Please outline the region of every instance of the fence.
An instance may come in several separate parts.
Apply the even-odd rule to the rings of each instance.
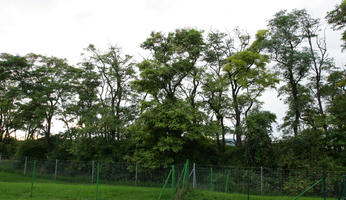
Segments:
[[[156,188],[155,192],[156,200],[164,183],[170,183],[175,180],[177,182],[182,173],[188,174],[186,186],[190,189],[207,190],[221,192],[244,194],[250,196],[290,196],[295,197],[315,183],[320,182],[303,194],[304,196],[346,199],[345,188],[343,184],[345,172],[337,171],[328,171],[324,173],[320,171],[297,170],[271,169],[262,167],[254,168],[223,167],[203,166],[193,163],[187,164],[175,165],[175,172],[170,181],[166,180],[170,172],[172,167],[154,169],[146,168],[134,163],[118,163],[110,161],[85,161],[41,160],[35,161],[27,157],[19,160],[8,160],[0,159],[0,172],[17,175],[16,176],[4,177],[0,176],[0,182],[32,182],[32,185],[38,183],[57,183],[81,185],[86,188],[90,186],[97,188],[91,192],[84,192],[83,188],[78,192],[91,198],[106,198],[108,190],[103,189],[99,190],[98,183],[105,185],[140,186],[146,186]],[[170,191],[167,190],[162,199],[170,199]],[[31,195],[35,196],[35,192],[36,186],[35,189],[30,191]],[[24,177],[28,179],[21,179]]]

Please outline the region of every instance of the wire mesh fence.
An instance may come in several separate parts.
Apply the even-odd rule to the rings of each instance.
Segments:
[[[76,195],[80,194],[91,199],[106,199],[107,196],[111,189],[104,186],[105,185],[111,186],[115,185],[122,186],[143,186],[156,188],[153,200],[157,198],[164,183],[172,185],[172,178],[167,182],[167,177],[171,170],[171,167],[153,169],[144,167],[135,163],[122,163],[110,161],[79,161],[57,160],[39,160],[35,161],[27,157],[19,160],[10,160],[1,158],[0,163],[0,172],[3,174],[0,177],[0,182],[23,182],[27,183],[22,194],[29,195],[30,191],[35,197],[35,191],[45,187],[44,184],[60,184],[60,190],[66,194],[72,193]],[[279,196],[277,197],[288,196],[294,197],[303,192],[302,196],[317,197],[328,197],[328,199],[341,199],[345,198],[345,176],[346,172],[340,171],[319,171],[276,169],[271,169],[262,167],[254,168],[225,167],[203,166],[191,162],[187,167],[183,164],[175,166],[174,180],[176,189],[179,179],[186,178],[185,186],[181,187],[187,191],[192,189],[241,194],[248,195],[249,199],[255,196],[257,200],[259,196]],[[172,199],[170,190],[166,188],[166,192],[161,199]],[[78,185],[79,187],[74,189],[69,185]],[[38,184],[33,187],[33,191],[31,190],[33,183]],[[307,191],[304,191],[312,185],[315,185]],[[103,187],[97,188],[100,183]]]

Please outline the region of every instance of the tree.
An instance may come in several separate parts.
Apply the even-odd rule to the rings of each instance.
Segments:
[[[268,111],[254,111],[249,114],[245,121],[245,137],[244,144],[245,156],[247,160],[247,164],[251,166],[263,166],[272,167],[274,163],[271,159],[273,158],[273,150],[271,137],[272,129],[272,123],[274,123],[276,119],[276,115]]]
[[[206,69],[203,75],[202,86],[203,92],[201,92],[202,97],[204,102],[205,102],[207,111],[211,112],[210,123],[212,125],[215,117],[217,122],[217,128],[213,130],[216,140],[219,152],[225,152],[225,136],[228,131],[228,128],[225,123],[225,119],[229,112],[230,107],[229,102],[231,101],[228,95],[229,82],[225,74],[226,74],[223,68],[226,63],[226,59],[233,54],[233,40],[230,36],[225,33],[219,32],[209,32],[207,38],[206,43],[206,47],[204,53],[204,60],[206,64]],[[220,140],[220,135],[221,137],[221,143]]]
[[[340,4],[335,7],[335,9],[327,13],[326,19],[327,19],[329,24],[332,24],[332,28],[335,30],[341,30],[345,28],[346,26],[346,0],[343,0]],[[346,30],[344,30],[342,34],[342,39],[344,42],[344,43],[342,46],[341,44],[343,51],[346,47]]]
[[[143,112],[131,129],[136,148],[134,155],[127,158],[151,167],[166,166],[177,159],[177,153],[181,152],[185,140],[194,140],[200,138],[201,132],[197,122],[201,120],[195,116],[202,116],[194,105],[195,93],[197,82],[193,85],[191,91],[183,87],[183,81],[192,75],[192,81],[197,81],[194,76],[196,68],[195,64],[200,55],[203,44],[203,38],[199,31],[192,29],[181,29],[167,34],[167,36],[159,32],[153,32],[150,36],[141,46],[143,48],[151,51],[152,55],[152,59],[147,59],[138,64],[138,68],[140,72],[140,77],[132,83],[135,89],[139,92],[148,94],[146,101],[142,101]],[[188,100],[184,100],[184,93]]]
[[[311,62],[311,56],[307,49],[302,48],[305,37],[304,30],[302,25],[307,14],[305,10],[293,10],[292,12],[282,11],[276,13],[274,18],[269,21],[269,26],[270,36],[267,41],[267,49],[271,55],[272,58],[276,63],[275,67],[286,84],[281,87],[279,91],[279,95],[287,95],[285,102],[289,104],[289,109],[286,114],[284,126],[289,133],[291,127],[295,136],[297,135],[302,125],[301,120],[302,111],[309,100],[305,98],[310,96],[306,93],[306,89],[302,84],[302,82],[307,76]]]
[[[105,138],[109,140],[115,140],[120,141],[123,136],[125,128],[133,118],[134,115],[133,108],[131,101],[132,97],[132,92],[130,89],[130,83],[133,79],[135,74],[133,67],[134,64],[130,55],[122,55],[120,48],[112,46],[105,52],[96,49],[94,45],[90,45],[86,50],[90,55],[84,63],[85,66],[91,68],[89,74],[84,74],[98,77],[100,80],[99,84],[93,77],[86,77],[86,81],[92,81],[90,86],[92,87],[90,92],[95,91],[96,86],[100,86],[98,90],[98,97],[100,105],[100,110],[98,111],[101,119],[99,128],[102,129]],[[93,92],[88,98],[95,97]]]
[[[248,48],[243,41],[242,43],[243,48],[238,52],[228,58],[225,66],[223,70],[226,71],[230,84],[230,89],[232,100],[231,106],[232,110],[232,118],[234,122],[234,134],[236,137],[236,145],[241,148],[242,144],[242,138],[243,134],[242,127],[242,123],[243,119],[247,118],[248,113],[254,108],[259,105],[258,97],[263,93],[266,88],[270,87],[274,87],[275,83],[277,82],[276,75],[270,72],[266,68],[266,64],[269,63],[269,57],[260,53],[261,49],[261,42],[266,38],[266,31],[259,31],[256,36],[256,40]],[[241,36],[242,38],[246,38],[246,36]]]
[[[314,121],[314,128],[323,127],[324,131],[327,131],[326,115],[325,115],[323,99],[323,93],[322,88],[325,81],[326,74],[333,68],[333,64],[332,59],[328,58],[326,41],[325,37],[320,38],[319,34],[320,24],[318,19],[313,19],[309,14],[305,13],[302,17],[302,30],[307,42],[307,48],[310,55],[311,62],[310,69],[312,75],[309,82],[309,87],[315,99],[311,104],[317,104],[317,107],[312,105],[312,109],[308,110],[309,115],[310,114],[315,112],[317,114],[310,120]]]
[[[27,101],[23,102],[22,108],[24,113],[34,112],[30,116],[35,116],[39,119],[33,119],[24,123],[34,122],[37,126],[37,122],[43,121],[42,127],[40,127],[49,148],[51,134],[51,130],[54,117],[58,116],[62,112],[61,103],[72,97],[71,80],[74,80],[75,68],[67,64],[66,60],[54,57],[50,57],[34,54],[29,54],[27,58],[32,67],[30,72],[30,76],[22,86],[22,91],[24,94]]]
[[[326,111],[327,113],[327,122],[330,126],[325,138],[327,149],[329,153],[336,161],[340,161],[340,166],[345,165],[345,155],[344,151],[346,147],[346,137],[345,133],[346,129],[346,70],[340,70],[338,71],[334,71],[328,76],[327,83],[323,89],[326,101],[327,101]]]
[[[12,133],[19,129],[18,121],[20,116],[16,114],[18,111],[18,104],[22,97],[19,87],[22,81],[27,75],[27,71],[30,66],[26,59],[23,57],[4,53],[0,55],[0,143],[2,143],[2,154],[6,155],[6,141],[8,141]]]

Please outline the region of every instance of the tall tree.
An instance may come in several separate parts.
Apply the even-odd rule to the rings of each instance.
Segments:
[[[269,56],[259,53],[262,49],[261,44],[266,37],[267,31],[259,31],[256,35],[256,39],[249,47],[242,41],[243,47],[240,51],[229,57],[223,70],[225,70],[230,83],[230,89],[232,100],[231,106],[232,110],[232,119],[234,122],[234,134],[236,138],[236,144],[238,147],[242,146],[242,138],[243,136],[242,123],[252,109],[261,104],[258,99],[267,87],[274,87],[275,83],[277,82],[276,75],[266,69],[266,64],[269,63]],[[241,36],[241,38],[247,38],[246,34],[245,36]]]
[[[2,149],[2,154],[6,154],[6,143],[7,139],[11,137],[11,134],[20,128],[18,122],[21,120],[17,118],[20,117],[17,113],[19,108],[18,105],[22,97],[21,92],[19,89],[19,86],[24,78],[27,76],[27,72],[30,66],[26,59],[24,57],[7,54],[3,53],[4,54],[0,54],[0,142],[3,144]]]
[[[25,107],[22,109],[33,109],[34,112],[43,114],[43,128],[41,130],[48,144],[50,144],[50,139],[52,132],[53,119],[62,113],[61,106],[62,101],[67,101],[72,95],[70,81],[74,79],[75,69],[68,64],[66,60],[54,57],[49,57],[33,54],[26,56],[32,66],[33,65],[30,77],[23,85],[22,89],[28,101],[24,103]],[[32,120],[32,122],[37,122],[36,120]],[[42,117],[36,114],[37,117]]]
[[[188,139],[192,140],[199,137],[200,131],[196,131],[196,116],[200,116],[197,109],[193,107],[197,82],[189,89],[183,86],[183,81],[188,79],[191,75],[191,79],[196,81],[195,72],[196,68],[195,64],[201,53],[203,42],[202,34],[198,31],[193,29],[180,29],[165,35],[159,32],[153,32],[150,36],[141,46],[151,52],[153,58],[145,60],[138,64],[140,76],[133,84],[137,91],[148,94],[147,100],[141,103],[145,109],[133,127],[134,140],[136,141],[136,151],[131,159],[152,167],[156,167],[162,165],[166,166],[177,159],[177,153],[181,151],[184,143]]]
[[[280,95],[287,95],[286,101],[289,105],[289,109],[286,115],[283,127],[290,127],[285,130],[289,131],[292,127],[294,135],[298,134],[299,130],[302,125],[301,120],[302,111],[308,100],[305,98],[310,95],[306,94],[306,89],[302,84],[303,79],[306,78],[311,62],[311,56],[307,49],[303,49],[302,47],[305,37],[304,31],[302,25],[304,18],[307,14],[305,10],[293,10],[292,12],[282,11],[276,13],[274,18],[269,21],[269,30],[271,34],[268,41],[267,46],[272,58],[276,63],[275,67],[286,84],[280,88]]]
[[[204,60],[206,64],[206,69],[203,75],[202,87],[203,91],[201,93],[203,99],[206,105],[207,110],[211,112],[210,123],[214,122],[214,118],[216,118],[217,124],[220,128],[214,131],[218,149],[221,153],[225,151],[225,137],[228,131],[225,120],[229,113],[230,106],[229,103],[231,101],[228,92],[229,82],[226,76],[226,74],[223,68],[226,63],[227,58],[233,54],[233,38],[229,35],[225,33],[219,32],[209,32],[206,41],[206,47],[204,53]],[[221,135],[221,141],[219,140]]]
[[[130,81],[134,79],[135,72],[133,68],[134,63],[131,56],[127,54],[123,55],[119,47],[111,46],[106,52],[102,52],[94,47],[94,45],[90,45],[86,50],[90,55],[87,59],[84,64],[94,68],[91,70],[96,70],[97,74],[100,79],[100,87],[98,91],[98,96],[101,107],[100,114],[102,120],[99,122],[102,124],[100,128],[102,128],[106,138],[114,140],[115,139],[119,141],[123,136],[125,126],[128,125],[132,118],[133,114],[131,99]],[[92,81],[96,84],[96,80]]]

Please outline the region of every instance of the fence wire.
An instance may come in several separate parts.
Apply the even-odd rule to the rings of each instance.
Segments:
[[[189,166],[188,178],[186,188],[191,191],[193,189],[232,193],[253,195],[274,196],[295,196],[299,194],[307,188],[323,178],[323,171],[296,170],[278,169],[271,169],[262,167],[254,168],[224,167],[201,166],[192,162]],[[156,187],[159,189],[164,183],[170,171],[171,167],[153,169],[144,167],[135,163],[122,163],[110,161],[77,161],[55,160],[36,160],[35,183],[55,183],[70,184],[93,185],[97,184],[97,166],[99,162],[99,183],[107,185],[141,186]],[[304,196],[321,197],[325,194],[327,197],[337,199],[343,192],[343,176],[346,172],[340,171],[327,171],[325,180],[326,192],[324,193],[323,184],[318,184],[310,190],[303,194]],[[0,161],[0,172],[18,175],[12,181],[0,175],[0,182],[18,182],[32,180],[30,179],[22,179],[19,177],[32,177],[34,162],[32,159],[27,158],[16,160],[7,160],[2,158]],[[175,180],[178,180],[185,164],[175,165]],[[101,188],[99,192],[101,199],[103,192]],[[89,197],[92,198],[94,194],[92,192]],[[81,189],[80,193],[84,193]]]

